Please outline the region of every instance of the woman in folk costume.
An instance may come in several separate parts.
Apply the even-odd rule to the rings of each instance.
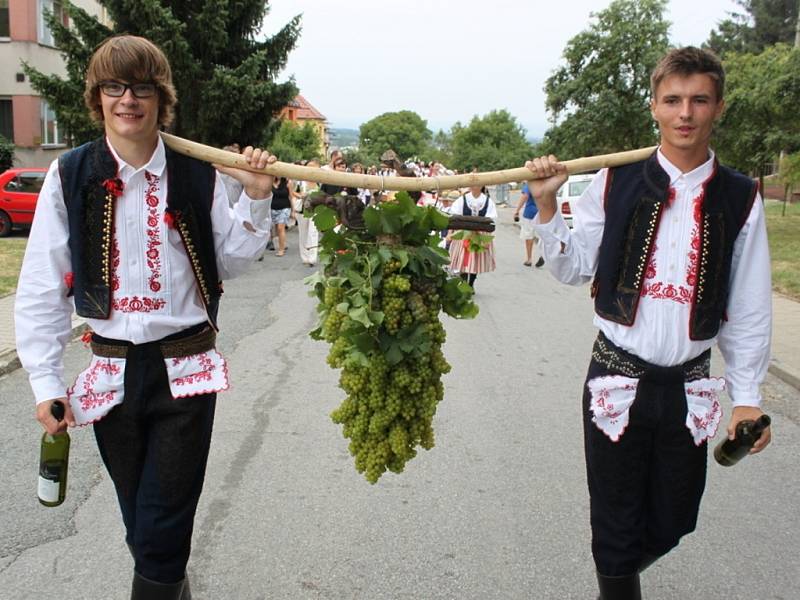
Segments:
[[[473,287],[478,274],[492,271],[496,269],[493,241],[489,241],[480,251],[470,251],[470,234],[463,239],[455,239],[451,233],[450,254],[450,267],[453,272],[459,273]],[[497,212],[496,205],[482,186],[473,186],[457,200],[453,204],[448,212],[452,215],[483,216],[493,219],[497,219]]]

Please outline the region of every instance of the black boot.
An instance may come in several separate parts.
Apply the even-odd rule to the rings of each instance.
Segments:
[[[641,600],[640,582],[638,573],[624,576],[605,576],[598,573],[597,576],[600,594],[598,600]]]
[[[184,600],[185,580],[170,584],[161,583],[149,580],[134,572],[134,575],[131,594],[131,600]],[[187,598],[190,600],[191,596]]]
[[[188,575],[184,580],[184,584],[181,597],[180,595],[180,600],[192,600],[192,598]]]

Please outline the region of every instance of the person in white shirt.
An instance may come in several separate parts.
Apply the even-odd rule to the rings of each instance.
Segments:
[[[51,434],[70,426],[93,424],[100,453],[114,483],[126,531],[126,539],[135,562],[131,599],[190,599],[191,594],[186,574],[194,517],[205,473],[217,392],[228,388],[228,368],[214,345],[221,280],[241,274],[265,248],[273,177],[220,166],[216,169],[240,181],[244,190],[231,208],[220,176],[211,165],[176,154],[164,146],[158,130],[172,121],[177,100],[167,59],[159,48],[144,38],[124,35],[110,38],[97,47],[86,72],[85,99],[92,117],[103,125],[105,136],[66,153],[51,165],[42,188],[20,275],[15,308],[17,348],[23,366],[29,373],[39,422]],[[92,330],[92,363],[69,388],[64,381],[63,353],[70,336],[72,310],[85,317]],[[276,160],[265,151],[247,147],[242,154],[249,165],[261,169]],[[65,420],[56,422],[50,407],[57,399],[66,405]]]
[[[690,47],[669,51],[651,75],[651,111],[660,131],[660,146],[647,161],[600,171],[574,208],[572,232],[557,211],[556,191],[567,179],[565,167],[553,156],[536,158],[526,164],[538,178],[529,183],[539,209],[536,221],[548,267],[559,281],[575,285],[591,281],[599,336],[593,349],[584,395],[584,428],[593,551],[601,599],[640,599],[639,573],[678,544],[681,537],[694,530],[705,482],[708,438],[715,434],[722,413],[716,393],[726,386],[733,406],[726,433],[732,439],[738,422],[761,416],[759,387],[767,371],[771,330],[771,294],[770,265],[763,206],[754,181],[719,164],[709,146],[713,125],[723,112],[724,71],[718,58],[708,51]],[[725,380],[709,378],[710,347],[716,342],[725,360]],[[767,428],[751,452],[761,452],[771,439]]]

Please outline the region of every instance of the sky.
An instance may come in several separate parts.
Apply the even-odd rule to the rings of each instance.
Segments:
[[[463,123],[497,109],[507,109],[532,137],[541,137],[548,126],[543,88],[546,80],[563,62],[561,57],[568,40],[590,26],[591,14],[605,9],[611,1],[567,0],[546,3],[539,0],[404,0],[395,2],[372,0],[272,0],[263,33],[271,36],[296,15],[302,13],[302,34],[279,81],[293,76],[301,94],[327,118],[331,127],[353,128],[385,112],[412,110],[426,120],[431,131],[448,130],[457,120]],[[670,40],[673,45],[701,45],[718,23],[739,7],[733,0],[668,0],[666,17],[671,23]]]

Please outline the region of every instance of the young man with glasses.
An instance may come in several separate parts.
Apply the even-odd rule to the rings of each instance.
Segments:
[[[195,512],[205,476],[217,392],[228,388],[227,365],[215,348],[216,319],[222,280],[241,274],[264,249],[273,177],[235,169],[217,167],[242,183],[245,191],[232,209],[219,176],[211,165],[173,153],[162,142],[158,130],[173,121],[176,96],[167,59],[157,46],[138,36],[111,37],[96,50],[89,63],[84,98],[92,117],[104,126],[103,137],[64,154],[52,164],[42,189],[20,276],[15,309],[18,352],[35,394],[37,419],[49,433],[92,423],[100,453],[113,481],[126,530],[126,541],[135,560],[132,599],[191,599],[186,572]],[[86,319],[92,330],[92,363],[68,389],[63,378],[63,352],[69,339],[72,309]],[[248,147],[242,153],[250,165],[259,169],[276,160],[265,151]],[[65,419],[57,423],[49,410],[56,399],[67,405]]]

